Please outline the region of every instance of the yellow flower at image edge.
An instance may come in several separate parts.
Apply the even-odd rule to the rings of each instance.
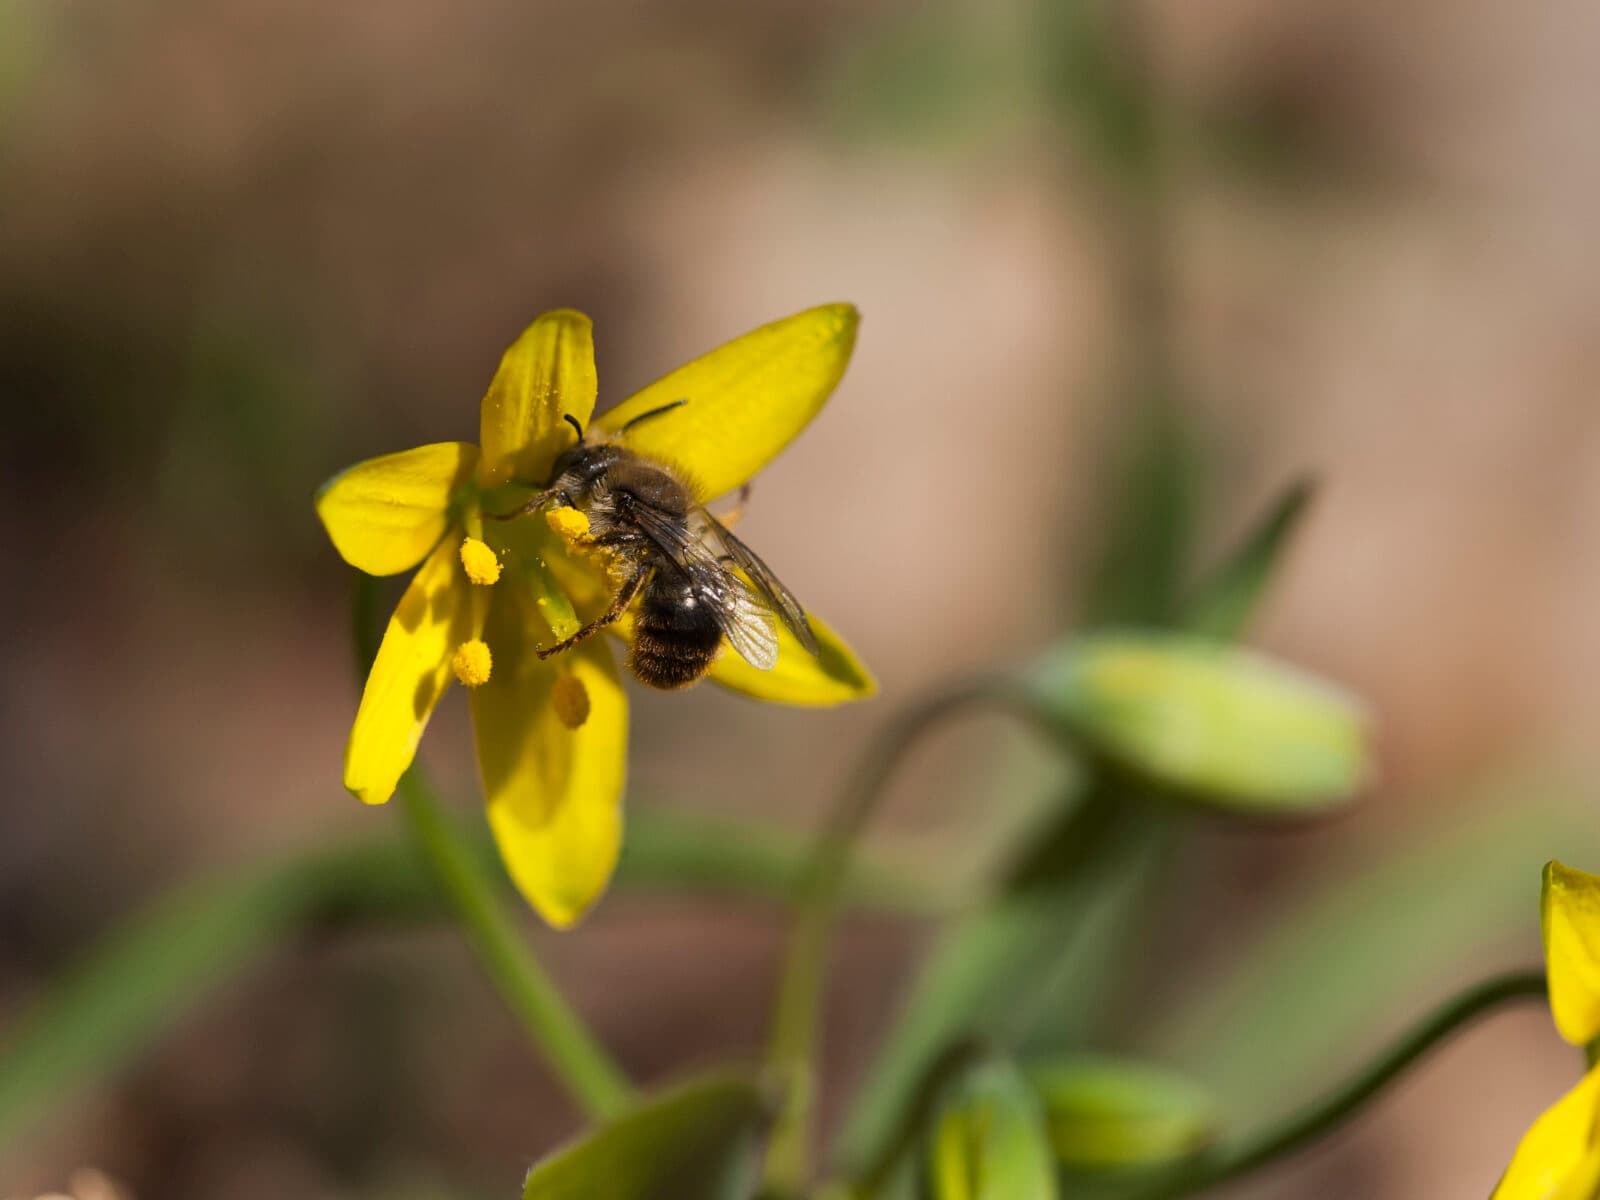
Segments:
[[[1544,870],[1541,909],[1548,986],[1553,1017],[1562,1036],[1574,1045],[1591,1046],[1600,1036],[1600,878],[1551,861]],[[1491,1200],[1600,1200],[1600,1066],[1592,1067],[1576,1087],[1538,1118],[1523,1139]]]
[[[481,403],[479,443],[441,442],[363,462],[335,476],[317,494],[316,509],[338,553],[352,566],[374,576],[417,570],[392,616],[366,682],[345,753],[344,785],[367,804],[385,804],[412,760],[433,709],[453,681],[469,686],[475,746],[491,827],[512,880],[546,920],[559,927],[573,924],[605,890],[620,851],[628,708],[609,639],[592,637],[544,660],[538,655],[605,610],[614,588],[605,552],[586,545],[583,514],[557,507],[543,519],[498,520],[549,482],[556,458],[576,441],[576,428],[621,441],[638,455],[668,463],[699,485],[701,502],[741,487],[809,423],[834,389],[851,355],[858,319],[851,305],[817,307],[762,327],[672,372],[590,423],[598,390],[590,320],[568,309],[542,314],[506,351]],[[873,693],[872,677],[826,623],[808,613],[822,652],[814,658],[780,631],[778,664],[764,672],[725,652],[710,670],[711,681],[759,700],[811,706],[842,704]],[[630,419],[666,405],[673,409],[627,430]],[[626,639],[627,621],[611,630]]]

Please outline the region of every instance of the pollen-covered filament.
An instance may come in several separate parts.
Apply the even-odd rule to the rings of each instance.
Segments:
[[[502,567],[494,551],[485,542],[473,537],[466,537],[461,544],[459,554],[462,565],[469,579],[473,584],[486,586],[495,584],[501,575]]]
[[[462,643],[458,646],[451,660],[451,667],[458,681],[469,688],[481,686],[490,679],[492,671],[492,655],[486,643],[477,638]]]

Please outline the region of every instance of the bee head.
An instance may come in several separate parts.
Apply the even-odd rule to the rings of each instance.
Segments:
[[[557,456],[552,467],[551,483],[566,478],[577,484],[591,483],[605,472],[618,455],[616,447],[603,442],[586,442],[583,428],[571,414],[564,414],[564,418],[574,429],[578,436],[574,444]]]

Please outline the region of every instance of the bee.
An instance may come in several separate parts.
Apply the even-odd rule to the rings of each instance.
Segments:
[[[548,486],[509,518],[553,505],[573,507],[589,520],[586,544],[608,548],[618,557],[620,582],[606,610],[568,638],[536,652],[543,660],[614,624],[638,599],[627,666],[642,683],[664,691],[693,685],[711,669],[724,639],[749,664],[764,671],[775,666],[778,653],[776,620],[780,620],[813,657],[820,651],[803,606],[760,558],[696,500],[689,485],[668,466],[639,454],[618,440],[586,439],[583,427],[568,414],[578,441],[556,459]],[[680,399],[632,418],[616,435],[621,440],[634,425],[687,403]]]

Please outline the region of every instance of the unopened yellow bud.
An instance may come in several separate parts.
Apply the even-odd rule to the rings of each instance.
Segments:
[[[464,570],[472,583],[480,585],[491,585],[497,582],[503,569],[494,551],[485,543],[477,538],[467,537],[462,542],[459,553]]]
[[[546,510],[544,518],[551,529],[565,538],[572,540],[586,535],[590,528],[590,522],[584,513],[572,507],[559,507]]]
[[[569,729],[576,730],[586,722],[590,713],[591,705],[589,694],[582,680],[571,674],[562,674],[556,679],[551,696],[551,702],[558,719]]]
[[[492,669],[492,656],[489,648],[483,640],[474,639],[463,643],[456,649],[451,661],[451,667],[458,681],[469,688],[475,688],[489,681]]]

